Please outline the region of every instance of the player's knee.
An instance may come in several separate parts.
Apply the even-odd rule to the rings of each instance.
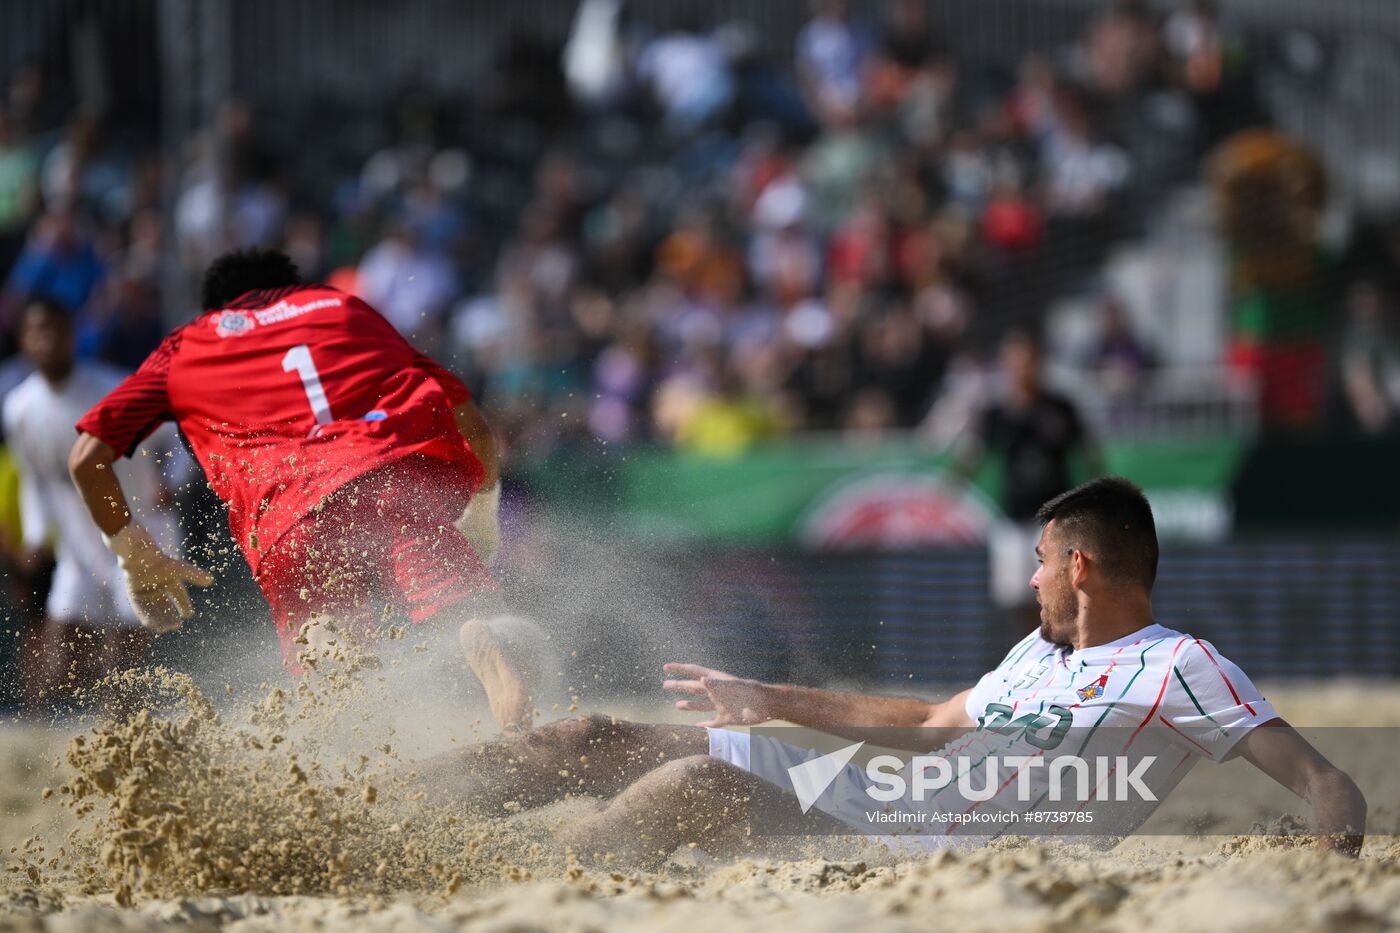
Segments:
[[[529,740],[537,743],[553,745],[560,745],[584,755],[588,747],[597,744],[615,732],[619,722],[613,718],[599,714],[591,714],[557,721],[538,728],[528,735]]]
[[[693,755],[675,759],[658,766],[653,773],[656,778],[675,781],[687,781],[710,774],[712,769],[708,766],[721,763],[707,755]]]
[[[701,754],[676,759],[657,768],[648,778],[667,796],[675,801],[687,820],[701,819],[707,822],[733,824],[747,819],[754,789],[752,775],[728,763]]]
[[[656,779],[676,784],[681,791],[709,791],[728,795],[744,790],[748,785],[749,774],[735,766],[705,754],[696,754],[672,760],[658,767],[653,773]]]

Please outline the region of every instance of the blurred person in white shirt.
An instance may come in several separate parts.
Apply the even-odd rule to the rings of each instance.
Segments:
[[[152,634],[141,626],[133,612],[114,556],[107,548],[69,476],[67,462],[75,436],[74,426],[87,410],[121,382],[124,373],[103,364],[76,360],[74,349],[74,326],[71,312],[55,300],[36,297],[25,304],[17,327],[21,351],[34,370],[5,397],[3,409],[5,436],[20,472],[22,541],[19,567],[35,567],[50,550],[56,560],[53,581],[33,653],[25,652],[27,703],[34,714],[47,711],[55,701],[70,701],[109,673],[141,665],[148,653]],[[175,516],[163,506],[170,498],[157,461],[171,459],[175,443],[169,432],[146,441],[143,454],[116,465],[124,487],[131,491],[131,501],[153,533],[173,546],[177,531]]]

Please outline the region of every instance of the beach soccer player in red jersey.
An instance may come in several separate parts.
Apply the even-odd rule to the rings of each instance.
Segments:
[[[225,254],[210,265],[202,284],[203,312],[168,336],[137,370],[82,418],[68,466],[84,501],[124,571],[134,606],[143,624],[158,632],[177,629],[193,610],[186,586],[212,584],[211,574],[162,552],[144,528],[130,520],[126,498],[110,466],[165,420],[174,420],[187,438],[214,491],[228,507],[230,528],[272,610],[286,663],[295,669],[299,644],[330,643],[326,631],[371,640],[380,600],[406,611],[413,622],[450,635],[434,643],[450,645],[488,686],[493,714],[504,728],[529,727],[532,710],[531,687],[512,655],[512,627],[527,623],[506,616],[489,566],[498,546],[499,463],[492,431],[461,381],[408,343],[373,308],[347,293],[301,282],[293,262],[279,251],[252,250]]]

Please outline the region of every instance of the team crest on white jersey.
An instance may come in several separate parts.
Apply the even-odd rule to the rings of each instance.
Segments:
[[[231,311],[227,310],[220,312],[216,319],[216,332],[219,337],[223,338],[241,336],[251,331],[255,326],[255,321],[251,316],[241,311]]]
[[[1077,690],[1076,692],[1081,701],[1087,701],[1099,698],[1104,694],[1109,676],[1108,674],[1102,674],[1096,681]]]

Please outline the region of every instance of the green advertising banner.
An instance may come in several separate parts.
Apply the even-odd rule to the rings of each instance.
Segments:
[[[837,439],[810,439],[757,447],[734,459],[714,459],[662,449],[634,450],[614,456],[556,458],[531,473],[528,482],[548,507],[653,543],[683,542],[737,545],[797,545],[815,549],[898,549],[979,542],[1000,515],[1000,465],[990,461],[965,485],[950,479],[948,451],[933,452],[911,441],[861,446]],[[1161,534],[1169,539],[1219,540],[1231,529],[1230,485],[1245,452],[1245,444],[1232,436],[1108,445],[1104,451],[1107,469],[1141,483],[1153,502]]]

